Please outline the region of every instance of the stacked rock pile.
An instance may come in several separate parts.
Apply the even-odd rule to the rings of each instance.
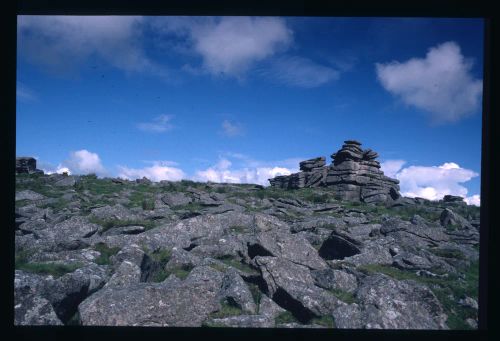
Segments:
[[[370,202],[386,202],[400,198],[398,180],[387,177],[380,169],[380,164],[376,159],[379,154],[370,149],[362,150],[360,142],[353,140],[346,140],[339,151],[331,155],[333,162],[327,167],[324,156],[300,162],[300,172],[285,176],[279,176],[269,180],[272,187],[290,189],[327,186],[332,187],[338,198],[344,200]]]
[[[16,173],[20,174],[21,173],[29,173],[27,174],[39,173],[43,174],[43,171],[41,170],[36,169],[36,159],[35,159],[31,157],[17,157],[16,160]]]

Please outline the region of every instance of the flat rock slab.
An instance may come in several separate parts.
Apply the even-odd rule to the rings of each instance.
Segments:
[[[382,274],[376,274],[365,279],[359,288],[356,294],[357,299],[362,303],[358,305],[342,306],[336,309],[333,314],[338,328],[395,329],[448,329],[445,322],[447,317],[435,295],[427,287],[410,280],[399,281]]]
[[[170,326],[199,327],[209,314],[219,309],[218,292],[222,282],[222,274],[209,267],[196,267],[184,281],[168,280],[161,283],[142,283],[122,288],[106,288],[96,293],[80,304],[79,311],[83,325],[108,326]]]
[[[38,193],[31,190],[22,190],[24,191],[16,192],[15,199],[15,201],[24,200],[41,200],[47,198],[43,195]]]

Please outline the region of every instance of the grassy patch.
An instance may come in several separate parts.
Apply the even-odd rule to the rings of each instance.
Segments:
[[[225,264],[229,266],[231,266],[237,269],[250,274],[255,273],[256,275],[257,271],[248,265],[239,261],[228,255],[224,255],[226,256],[216,257],[216,258]]]
[[[116,219],[103,219],[92,217],[88,219],[92,223],[97,224],[103,226],[103,228],[100,233],[101,234],[110,229],[115,227],[134,226],[144,226],[145,230],[149,230],[157,226],[153,221],[145,220],[136,220],[130,219],[126,220]]]
[[[225,317],[241,315],[243,313],[242,309],[233,304],[230,303],[224,300],[225,301],[221,301],[221,308],[217,311],[210,314],[210,318],[225,318]]]
[[[65,325],[76,326],[82,325],[81,324],[81,320],[80,315],[78,311],[78,309],[73,316],[67,321]]]
[[[22,207],[32,203],[34,201],[26,199],[21,199],[23,200],[18,200],[15,202],[15,206],[18,207]]]
[[[259,288],[258,285],[251,283],[247,283],[247,285],[251,293],[255,303],[257,305],[257,309],[259,309],[259,307],[262,297],[262,293]],[[257,312],[258,314],[258,311]]]
[[[234,233],[243,233],[247,231],[247,228],[244,226],[236,225],[234,225],[229,227],[229,230]]]
[[[150,211],[155,209],[155,201],[152,199],[144,199],[142,202],[142,209],[145,210],[150,210]]]
[[[467,296],[477,300],[478,293],[479,265],[478,261],[474,261],[466,268],[459,269],[463,278],[455,275],[444,278],[433,278],[421,277],[412,272],[397,269],[393,267],[374,264],[359,266],[358,270],[368,273],[383,273],[399,280],[410,279],[428,285],[441,303],[445,312],[448,316],[447,325],[452,329],[471,329],[465,321],[468,318],[475,318],[478,312],[473,309],[465,307],[458,304],[458,300]]]
[[[338,289],[330,289],[329,292],[330,292],[339,299],[344,302],[349,304],[356,303],[358,302],[355,296],[351,293],[344,290]]]
[[[171,274],[173,274],[180,279],[185,279],[189,274],[193,268],[192,266],[188,265],[184,265],[184,266],[172,269],[168,271],[167,272],[167,277]]]
[[[62,198],[58,198],[55,202],[43,204],[44,205],[38,206],[41,208],[52,208],[54,212],[58,212],[62,210],[67,207],[67,206],[70,202],[69,201]]]
[[[55,277],[59,277],[63,275],[74,271],[83,265],[78,263],[70,264],[51,263],[45,262],[29,262],[28,259],[30,253],[23,251],[16,254],[15,259],[15,269],[33,273],[48,275],[52,275]]]
[[[227,270],[227,267],[224,265],[223,265],[216,263],[211,263],[213,264],[208,265],[212,268],[220,272],[224,272],[223,273]]]
[[[442,249],[436,248],[438,249],[429,249],[429,251],[438,256],[446,258],[452,258],[464,260],[466,258],[464,254],[459,250],[455,249]]]
[[[110,257],[116,254],[121,249],[118,247],[109,247],[104,243],[99,243],[95,245],[94,246],[94,250],[99,251],[100,255],[95,261],[95,263],[101,265],[105,265],[110,264]]]
[[[111,179],[98,179],[95,175],[89,174],[80,177],[80,181],[77,182],[74,187],[77,192],[81,193],[85,191],[89,191],[93,196],[102,195],[109,195],[120,192],[124,188],[123,184],[114,183]]]
[[[275,325],[281,324],[296,323],[300,323],[293,315],[291,312],[286,311],[281,313],[275,317]]]
[[[334,320],[332,316],[320,316],[322,317],[317,317],[312,319],[310,322],[310,324],[314,324],[324,326],[330,328],[336,328]]]

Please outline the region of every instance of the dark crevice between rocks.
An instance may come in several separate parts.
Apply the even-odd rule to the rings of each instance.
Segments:
[[[350,242],[340,237],[336,236],[331,236],[325,240],[318,251],[319,256],[326,260],[332,260],[336,259],[341,260],[348,257],[358,254],[361,252],[359,248]]]
[[[187,219],[201,215],[203,213],[195,212],[184,212],[179,214],[179,218],[182,220]]]
[[[248,276],[242,276],[243,280],[248,283],[254,284],[258,287],[261,292],[267,295],[269,295],[269,290],[267,284],[263,278],[259,275],[250,275]]]
[[[248,256],[252,259],[256,257],[257,256],[274,256],[273,254],[260,245],[258,244],[247,244],[248,250]]]
[[[59,302],[53,304],[54,310],[59,319],[66,325],[73,317],[77,313],[79,304],[88,297],[89,293],[88,290],[88,286],[83,286],[79,292],[71,293],[65,297]]]
[[[141,270],[141,275],[140,282],[151,282],[154,277],[156,273],[162,270],[161,265],[160,263],[155,261],[150,257],[147,255],[145,255],[142,260],[140,268]]]
[[[316,315],[311,311],[307,308],[302,305],[299,301],[295,299],[291,296],[284,290],[282,288],[278,288],[274,294],[272,298],[274,302],[275,302],[281,307],[285,309],[291,313],[300,323],[304,324],[308,324]]]
[[[198,246],[198,244],[192,243],[187,247],[183,248],[185,251],[190,251],[196,247]]]

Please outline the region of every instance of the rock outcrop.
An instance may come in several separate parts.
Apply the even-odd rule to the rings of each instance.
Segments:
[[[36,161],[37,160],[32,157],[17,157],[16,160],[16,173],[20,174],[23,173],[32,174],[34,173],[43,174],[43,170],[36,169]]]
[[[57,174],[36,176],[22,174],[16,177],[15,239],[14,325],[157,326],[181,327],[306,328],[468,329],[477,328],[477,287],[479,232],[473,222],[479,220],[479,207],[453,204],[441,201],[408,200],[403,206],[376,206],[335,200],[323,186],[293,193],[247,184],[218,184],[187,182],[142,182]],[[375,156],[372,152],[359,153],[354,147],[338,155],[340,166],[352,161],[352,153]],[[300,165],[306,173],[326,169],[321,158]],[[58,182],[66,178],[76,179],[62,187]],[[145,207],[142,200],[153,202],[153,206]]]
[[[331,155],[333,163],[327,167],[324,156],[300,162],[300,172],[285,176],[278,176],[269,180],[271,186],[286,189],[293,189],[309,187],[329,187],[333,189],[337,198],[343,200],[369,202],[390,202],[400,198],[398,180],[387,177],[380,169],[380,164],[376,159],[379,154],[370,149],[361,149],[361,143],[354,140],[347,140],[339,151]]]

